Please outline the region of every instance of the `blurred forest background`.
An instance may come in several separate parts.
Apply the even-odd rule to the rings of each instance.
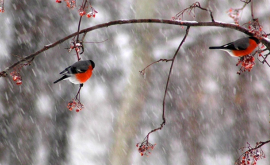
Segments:
[[[184,45],[178,55],[173,69],[166,102],[166,125],[161,131],[151,134],[149,142],[157,144],[150,157],[141,157],[135,145],[143,140],[147,133],[161,124],[162,101],[170,63],[161,62],[150,67],[144,77],[138,73],[147,65],[161,58],[172,58],[185,32],[181,27],[171,25],[151,24],[134,24],[115,26],[97,30],[87,34],[85,41],[90,42],[109,40],[102,43],[86,43],[83,59],[91,59],[97,64],[92,77],[84,86],[81,93],[81,101],[85,107],[81,112],[69,111],[66,106],[75,95],[79,87],[66,81],[56,84],[52,84],[59,76],[60,71],[76,61],[76,54],[67,52],[65,48],[69,47],[69,42],[65,42],[37,57],[31,66],[22,68],[23,85],[18,86],[9,78],[0,78],[0,165],[58,165],[62,164],[73,165],[111,164],[116,165],[132,164],[137,165],[200,165],[213,164],[232,165],[242,152],[238,149],[245,146],[248,141],[254,147],[256,142],[268,140],[270,136],[269,120],[270,99],[269,95],[270,83],[270,68],[257,62],[251,72],[238,75],[237,58],[232,58],[226,52],[208,50],[209,46],[220,45],[241,38],[244,34],[231,29],[208,27],[192,27]],[[78,26],[79,16],[77,9],[70,10],[63,4],[58,4],[53,0],[48,1],[24,0],[7,0],[5,4],[5,12],[0,14],[0,60],[1,70],[25,56],[76,31]],[[83,18],[81,29],[98,24],[120,19],[151,18],[169,19],[177,13],[195,2],[187,0],[109,0],[90,1],[98,13],[94,19]],[[212,9],[216,21],[234,23],[226,12],[231,8],[241,8],[243,3],[236,0],[221,1],[211,0],[199,0],[201,6]],[[268,34],[270,31],[270,0],[254,1],[254,13]],[[210,21],[208,13],[196,9],[195,18],[186,14],[183,20]],[[258,165],[270,165],[270,144],[262,147],[267,157],[258,161]],[[242,11],[240,25],[250,20],[250,5]]]

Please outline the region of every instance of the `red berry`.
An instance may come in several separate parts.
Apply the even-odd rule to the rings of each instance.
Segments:
[[[13,76],[13,81],[17,81],[19,77],[17,76]]]
[[[85,11],[81,11],[80,13],[79,11],[80,16],[82,16],[86,14],[86,12]]]
[[[77,109],[76,108],[76,112],[79,112],[81,110]]]
[[[22,83],[22,81],[21,80],[17,80],[16,84],[19,85],[23,84]]]

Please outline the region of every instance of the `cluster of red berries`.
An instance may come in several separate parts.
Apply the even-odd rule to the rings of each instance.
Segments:
[[[69,8],[75,8],[76,6],[76,0],[63,0],[66,2],[66,6]],[[56,3],[62,3],[62,0],[56,0]]]
[[[149,140],[144,140],[141,144],[139,143],[136,144],[136,147],[138,147],[138,150],[142,157],[143,156],[149,156],[147,155],[152,153],[149,151],[150,149],[153,150],[156,145],[157,144],[152,144],[147,141]]]
[[[257,163],[258,158],[255,156],[254,156],[252,161],[249,157],[250,156],[245,157],[247,156],[243,156],[241,160],[241,161],[240,165],[256,165]]]
[[[255,58],[253,56],[249,55],[245,56],[244,56],[239,59],[237,64],[236,65],[237,67],[240,63],[241,65],[241,67],[240,70],[236,73],[240,75],[242,72],[249,71],[249,73],[254,66],[255,64]]]
[[[80,101],[76,99],[71,99],[73,100],[69,102],[67,106],[67,108],[71,111],[74,109],[76,109],[76,112],[80,112],[84,107],[84,106]]]
[[[256,165],[258,160],[263,158],[265,157],[263,153],[257,149],[255,150],[246,151],[242,157],[236,164],[239,165]]]
[[[83,50],[83,46],[82,43],[78,42],[74,42],[74,41],[70,43],[70,47],[68,48],[68,52],[71,52],[74,48],[76,52],[79,53],[82,47]]]
[[[11,78],[12,76],[13,81],[15,81],[17,85],[21,85],[22,83],[22,78],[20,74],[18,74],[20,73],[16,71],[12,71],[10,74]]]
[[[91,5],[88,1],[88,3],[86,2],[84,3],[89,5],[83,5],[80,7],[78,11],[79,11],[79,15],[81,16],[85,16],[84,15],[88,18],[97,16],[96,15],[96,13],[98,13]],[[66,2],[66,6],[69,8],[75,8],[76,6],[76,0],[63,0],[64,1]],[[60,0],[56,0],[56,3],[62,3],[62,0]]]
[[[261,25],[260,24],[258,19],[256,19],[254,20],[247,23],[247,24],[249,31],[250,32],[254,34],[257,38],[267,37],[267,35],[263,30],[263,26]]]
[[[82,6],[79,10],[79,15],[82,16],[86,15],[87,19],[88,18],[94,17],[95,19],[96,13],[98,13],[90,4],[89,8],[90,8],[88,12],[87,9],[88,11],[88,7],[84,7]]]
[[[261,159],[265,158],[265,155],[262,149],[260,148],[254,149],[260,144],[258,143],[257,143],[255,148],[252,148],[248,142],[248,147],[244,147],[240,150],[248,149],[235,163],[235,165],[256,165],[258,160]]]
[[[239,25],[239,19],[240,13],[240,9],[236,9],[230,8],[227,12],[229,16],[230,17],[234,20],[235,24]]]

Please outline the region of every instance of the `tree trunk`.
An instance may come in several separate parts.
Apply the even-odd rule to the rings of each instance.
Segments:
[[[148,92],[148,86],[139,71],[152,62],[150,55],[152,51],[151,44],[153,41],[153,34],[147,31],[142,29],[142,26],[135,26],[139,28],[136,30],[136,34],[138,34],[137,39],[139,44],[135,49],[133,55],[131,67],[132,68],[130,73],[128,82],[130,82],[126,87],[121,104],[117,121],[115,128],[115,142],[114,142],[110,157],[110,163],[113,165],[123,165],[130,164],[130,153],[133,152],[135,144],[133,141],[139,126],[141,118],[140,119],[141,113],[146,99],[144,99]],[[134,5],[141,8],[135,9],[136,13],[136,18],[144,17],[148,18],[152,17],[153,7],[148,5],[153,5],[152,2],[141,0],[136,1],[136,3],[141,5]],[[152,25],[146,29],[153,30]],[[147,74],[150,74],[149,70],[147,70]],[[144,11],[143,15],[140,11]]]

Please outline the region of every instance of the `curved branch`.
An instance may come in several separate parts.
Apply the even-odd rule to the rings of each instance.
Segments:
[[[145,74],[145,70],[152,65],[162,61],[163,62],[168,62],[174,60],[172,59],[161,59],[159,60],[154,62],[150,64],[140,71],[139,71],[143,76]]]
[[[143,142],[143,144],[145,140],[147,145],[149,140],[149,135],[152,133],[162,129],[166,123],[165,112],[166,97],[168,90],[168,89],[170,78],[172,71],[175,60],[176,57],[181,47],[185,41],[189,33],[190,27],[191,26],[187,26],[185,35],[179,45],[172,59],[167,60],[158,60],[160,61],[164,61],[168,62],[166,61],[171,61],[171,64],[169,72],[167,79],[166,86],[165,85],[165,90],[163,98],[162,109],[162,124],[161,122],[160,127],[154,129],[149,132],[146,136]]]
[[[99,29],[115,25],[131,24],[136,23],[156,23],[173,25],[184,26],[196,27],[205,26],[220,27],[233,29],[244,33],[250,36],[254,35],[247,29],[238,25],[229,23],[217,22],[206,22],[186,21],[175,21],[171,20],[155,19],[132,19],[130,20],[118,20],[105,23],[96,25],[85,29],[83,29],[78,32],[73,33],[51,44],[46,45],[41,49],[36,52],[31,54],[20,60],[4,70],[0,72],[0,77],[6,76],[8,71],[10,70],[21,63],[29,60],[37,56],[43,52],[58,45],[63,42],[79,34],[85,33]],[[261,42],[268,48],[266,49],[270,50],[270,41],[262,37]]]
[[[261,141],[257,143],[256,147],[252,148],[254,150],[259,148],[268,143],[270,143],[270,140],[266,140],[268,141],[261,142]],[[247,150],[250,151],[252,149]]]

